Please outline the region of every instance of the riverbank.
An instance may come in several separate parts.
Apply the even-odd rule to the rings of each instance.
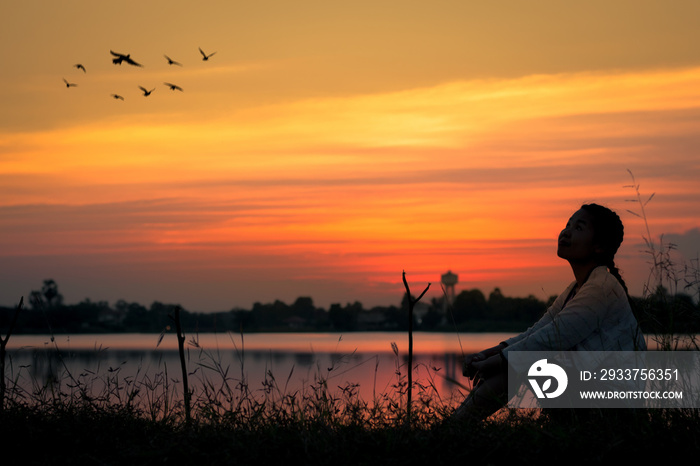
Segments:
[[[189,359],[191,410],[184,409],[182,381],[175,362],[165,363],[156,372],[127,375],[125,365],[80,365],[69,371],[70,356],[80,347],[90,347],[101,355],[109,350],[96,348],[93,338],[72,337],[65,341],[45,337],[60,350],[49,350],[58,356],[55,377],[42,383],[36,377],[28,389],[9,384],[5,408],[0,415],[0,434],[6,457],[19,457],[22,464],[190,464],[278,464],[282,462],[339,465],[357,465],[502,463],[517,457],[519,463],[539,463],[544,459],[577,463],[584,460],[663,460],[686,451],[696,454],[700,445],[700,410],[593,410],[555,411],[534,417],[524,410],[503,411],[494,419],[483,423],[447,424],[442,422],[461,399],[450,398],[427,377],[415,378],[410,423],[406,406],[407,381],[405,368],[395,365],[391,372],[392,383],[372,396],[362,397],[356,378],[340,384],[332,376],[337,370],[348,376],[344,366],[321,364],[302,390],[289,386],[291,371],[272,372],[268,369],[260,387],[250,378],[231,373],[239,367],[214,358]],[[307,335],[293,336],[314,347],[349,352],[379,339],[381,350],[403,333],[339,335]],[[207,346],[226,342],[246,353],[258,344],[269,349],[270,339],[238,341],[207,335],[197,343]],[[422,334],[418,341],[429,340],[443,352],[443,334]],[[453,349],[474,344],[476,336],[460,341],[447,340]],[[157,343],[158,335],[142,335],[143,342],[152,349]],[[366,366],[372,380],[376,378],[377,366]],[[31,344],[18,338],[15,343],[44,346],[44,340]],[[29,351],[21,345],[12,358]],[[497,342],[500,335],[478,335]],[[172,345],[172,338],[160,342],[165,347]],[[277,345],[290,346],[275,335]],[[122,344],[134,345],[136,335]],[[294,360],[296,372],[302,360]]]
[[[233,417],[188,424],[165,421],[150,421],[124,407],[96,410],[84,407],[62,406],[46,408],[13,407],[0,414],[0,436],[5,447],[4,456],[17,458],[18,464],[98,464],[102,465],[199,464],[215,465],[304,464],[352,465],[463,464],[495,464],[516,460],[520,464],[538,464],[544,461],[564,461],[575,464],[587,461],[664,462],[688,452],[694,457],[700,445],[699,416],[693,410],[672,412],[646,411],[619,418],[610,410],[603,410],[584,417],[576,416],[568,420],[555,421],[545,416],[534,418],[513,416],[504,421],[456,426],[419,421],[408,428],[400,418],[375,425],[354,419],[342,423],[336,415],[271,419],[239,425]]]

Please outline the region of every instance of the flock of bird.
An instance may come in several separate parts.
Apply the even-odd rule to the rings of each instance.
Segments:
[[[118,65],[122,65],[122,63],[137,67],[143,67],[143,65],[132,59],[130,54],[122,54],[110,50],[113,64]],[[217,52],[214,52],[207,54],[200,47],[199,50],[203,61],[207,61]],[[175,84],[167,82],[162,83],[171,90],[184,91],[181,87]],[[180,62],[174,60],[167,55],[164,55],[168,65],[183,66]],[[144,97],[148,97],[156,88],[148,89],[142,86],[138,86],[142,92]],[[81,72],[88,73],[85,67],[82,63],[78,63],[72,66]],[[78,83],[70,82],[67,79],[63,78],[66,88],[78,87]],[[118,100],[125,100],[123,96],[119,94],[113,93],[111,97]]]

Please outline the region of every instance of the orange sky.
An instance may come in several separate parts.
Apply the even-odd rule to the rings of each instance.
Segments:
[[[620,212],[628,233],[618,260],[633,293],[640,293],[648,270],[642,244],[643,222],[627,212],[631,170],[645,195],[657,193],[647,207],[652,234],[677,242],[683,260],[696,259],[700,242],[699,200],[700,61],[697,1],[675,2],[672,9],[659,2],[589,2],[577,6],[555,1],[501,2],[497,6],[465,1],[408,2],[402,1],[337,3],[324,1],[192,2],[60,2],[43,1],[2,6],[0,50],[4,65],[0,78],[0,284],[0,304],[10,305],[52,277],[69,304],[83,299],[178,302],[190,310],[219,310],[310,295],[319,306],[358,300],[366,306],[400,303],[402,270],[417,290],[432,282],[430,297],[440,297],[439,276],[450,269],[459,275],[458,290],[477,287],[487,293],[497,286],[510,295],[533,294],[543,299],[559,292],[572,278],[568,265],[556,257],[554,240],[570,214],[583,202],[600,202]],[[131,55],[143,68],[112,64],[110,50]],[[180,84],[184,92],[169,90],[163,82]],[[203,62],[197,47],[215,55]],[[165,54],[184,64],[169,67]],[[138,86],[156,90],[144,98]]]

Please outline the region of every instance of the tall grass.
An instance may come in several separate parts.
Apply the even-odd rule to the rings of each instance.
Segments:
[[[5,372],[7,353],[7,344],[13,332],[20,312],[23,306],[23,297],[22,297],[16,309],[5,337],[0,336],[0,413],[2,413],[4,409],[5,403],[6,387]]]
[[[412,417],[418,425],[426,426],[447,413],[458,400],[440,398],[436,381],[438,369],[422,364],[409,371],[404,355],[395,350],[395,381],[385,386],[376,387],[379,359],[375,356],[357,360],[353,353],[336,353],[329,364],[318,364],[301,384],[291,379],[297,375],[293,366],[289,373],[279,374],[267,368],[262,381],[251,384],[246,370],[244,336],[240,337],[240,344],[229,334],[235,345],[238,362],[224,364],[222,355],[216,349],[201,347],[195,333],[185,343],[187,350],[181,353],[186,371],[173,370],[162,360],[155,369],[138,364],[135,374],[127,371],[126,362],[112,367],[103,366],[100,355],[108,350],[98,347],[93,350],[96,367],[89,367],[74,371],[64,358],[66,353],[55,338],[45,350],[36,351],[35,364],[50,366],[50,376],[41,381],[33,376],[29,367],[14,366],[11,355],[4,380],[8,381],[5,405],[12,409],[24,407],[46,410],[68,407],[92,410],[121,410],[153,422],[166,423],[222,424],[239,428],[268,426],[272,424],[293,425],[361,425],[372,428],[406,422],[409,415],[407,408],[408,374],[413,371],[419,378],[413,382],[414,396]],[[358,384],[345,380],[342,374],[361,365],[375,371],[371,399],[362,399]],[[185,376],[190,384],[185,388]]]
[[[408,320],[408,367],[407,372],[408,378],[407,387],[406,418],[407,422],[411,423],[413,386],[413,331],[414,309],[416,303],[418,303],[428,290],[431,284],[428,284],[421,294],[417,298],[413,298],[404,270],[402,276],[402,280],[406,291],[406,295]]]
[[[363,400],[352,382],[333,388],[330,379],[344,367],[340,360],[329,367],[318,368],[309,384],[292,389],[288,383],[293,371],[278,377],[269,370],[262,384],[254,388],[235,368],[223,366],[217,351],[198,347],[196,335],[187,342],[193,356],[188,361],[191,394],[191,419],[187,422],[181,380],[171,379],[166,367],[157,375],[122,376],[120,367],[74,374],[49,386],[22,392],[14,385],[9,386],[8,408],[0,418],[0,435],[7,452],[21,452],[26,464],[158,464],[196,462],[210,464],[246,464],[290,461],[320,464],[376,464],[498,462],[514,455],[523,462],[540,461],[543,454],[549,459],[581,458],[604,459],[609,455],[624,452],[628,458],[649,459],[667,450],[695,449],[700,443],[699,425],[700,417],[696,411],[657,411],[635,413],[631,418],[617,419],[601,413],[563,423],[513,410],[505,410],[500,419],[478,424],[456,425],[442,422],[451,411],[455,399],[441,399],[434,382],[435,371],[428,367],[416,367],[415,400],[409,423],[406,407],[407,366],[397,354],[395,383],[371,400]]]
[[[628,212],[642,220],[644,228],[643,239],[645,246],[644,252],[648,258],[649,272],[647,279],[643,285],[643,297],[637,301],[637,317],[654,330],[653,338],[659,350],[693,349],[697,351],[700,347],[697,334],[688,333],[688,324],[697,327],[700,323],[700,312],[698,308],[700,297],[700,265],[698,259],[687,261],[679,258],[674,253],[677,245],[664,241],[663,234],[656,239],[652,236],[646,211],[647,206],[655,196],[655,192],[648,196],[643,195],[632,171],[628,170],[632,183],[623,187],[633,191],[634,197],[626,201],[636,204],[636,210],[628,209]],[[691,296],[690,301],[683,299],[683,295]]]

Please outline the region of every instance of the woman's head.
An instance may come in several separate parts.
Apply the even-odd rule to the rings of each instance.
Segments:
[[[613,211],[606,207],[596,204],[583,204],[580,209],[588,214],[592,224],[593,236],[593,242],[598,246],[598,264],[612,266],[616,254],[624,238],[624,227],[618,215]]]
[[[593,263],[606,266],[610,272],[620,283],[627,294],[627,287],[614,261],[615,256],[623,240],[624,234],[624,228],[622,222],[617,214],[608,208],[595,204],[584,204],[571,218],[567,226],[560,235],[558,255],[572,262],[578,260],[584,263]]]

